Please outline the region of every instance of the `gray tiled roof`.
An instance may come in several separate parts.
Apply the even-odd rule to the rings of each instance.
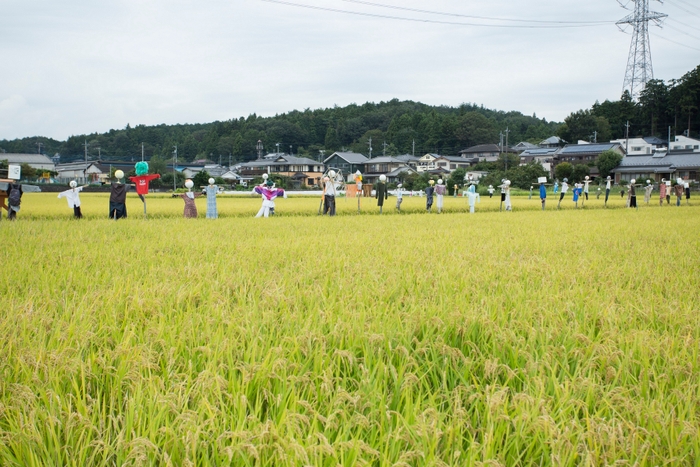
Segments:
[[[627,168],[636,167],[652,169],[657,168],[674,166],[677,168],[683,168],[700,167],[700,153],[687,153],[683,154],[668,154],[662,158],[654,157],[650,155],[638,156],[625,156],[622,160],[618,168]]]
[[[52,165],[54,164],[52,160],[46,156],[42,154],[12,153],[0,153],[0,160],[7,160],[8,163],[15,164],[27,163],[28,164],[43,164]]]
[[[520,156],[551,156],[555,154],[560,148],[533,148],[531,149],[527,149],[520,154]]]
[[[399,159],[389,156],[380,156],[382,157],[371,158],[373,159],[368,159],[364,162],[365,164],[386,163],[395,163],[404,164],[405,162]]]
[[[324,160],[324,163],[328,161],[332,156],[336,155],[349,163],[354,164],[361,164],[365,163],[368,159],[367,157],[360,153],[348,152],[334,152],[333,154]]]
[[[561,149],[559,153],[560,155],[571,154],[594,153],[600,153],[606,150],[615,149],[613,148],[622,146],[618,143],[595,143],[591,144],[585,144],[567,145]]]
[[[441,156],[441,158],[443,158],[451,162],[462,163],[469,163],[473,160],[471,158],[467,158],[459,156]]]

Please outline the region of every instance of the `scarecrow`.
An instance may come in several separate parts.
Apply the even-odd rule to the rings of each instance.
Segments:
[[[433,202],[433,197],[435,190],[434,186],[434,182],[431,178],[431,180],[429,180],[429,186],[425,188],[426,200],[426,208],[428,212],[431,212],[431,210]]]
[[[263,200],[262,205],[260,209],[255,217],[269,217],[269,215],[274,213],[275,204],[274,200],[281,195],[286,198],[286,192],[282,189],[276,188],[274,182],[265,177],[265,181],[261,184],[255,187],[253,191],[256,193],[261,195]]]
[[[129,185],[125,185],[121,181],[124,177],[124,172],[118,169],[115,173],[116,182],[111,183],[111,188],[109,204],[109,217],[115,220],[127,217],[127,211],[125,202],[126,200],[126,195],[130,187]]]
[[[208,186],[204,188],[206,193],[207,199],[207,205],[206,218],[213,219],[218,218],[218,212],[217,207],[216,196],[218,192],[218,186],[214,184],[215,182],[215,178],[208,178]]]
[[[446,187],[443,183],[443,179],[438,179],[437,184],[435,188],[435,192],[437,199],[437,207],[438,213],[441,213],[443,206],[444,195],[446,194]]]
[[[71,188],[58,194],[58,198],[66,198],[68,203],[69,208],[73,208],[75,218],[79,219],[83,218],[80,207],[81,205],[79,194],[79,192],[89,185],[85,185],[78,187],[77,182],[73,180],[69,184]]]
[[[474,213],[475,211],[475,204],[476,200],[480,200],[480,196],[478,192],[476,192],[476,188],[473,184],[468,188],[467,193],[468,201],[469,203],[470,213]]]
[[[335,200],[336,192],[336,172],[331,169],[323,179],[324,183],[324,188],[322,196],[323,210],[323,215],[335,216],[336,210],[336,204]]]
[[[575,183],[574,186],[573,191],[572,189],[573,200],[575,203],[576,208],[578,208],[578,200],[582,193],[582,190],[583,184],[579,183]],[[582,204],[583,206],[583,202],[582,200]]]
[[[494,191],[495,191],[493,186],[491,185],[489,185],[487,191],[489,194],[489,198],[492,198]]]
[[[653,185],[650,180],[646,180],[647,184],[645,187],[645,193],[644,200],[647,205],[649,204],[652,192],[653,192]]]
[[[562,182],[562,189],[560,195],[560,197],[557,208],[560,209],[560,205],[567,192],[569,187],[568,182],[568,178],[564,178]],[[557,186],[557,182],[555,182],[555,189]],[[555,192],[556,194],[556,189]]]
[[[363,178],[361,173],[358,169],[354,176],[354,180],[356,187],[356,197],[359,199],[357,200],[358,206],[358,214],[360,211],[360,199],[362,196],[362,189],[363,181],[362,183]]]
[[[185,187],[189,190],[187,192],[180,195],[184,202],[184,210],[183,214],[185,218],[197,218],[198,214],[196,205],[194,200],[198,197],[203,195],[200,193],[195,193],[191,191],[191,190],[194,185],[193,181],[191,179],[187,179],[185,183]]]
[[[628,195],[628,204],[627,202],[628,207],[637,209],[636,196],[636,184],[635,186],[636,180],[631,178],[630,183]]]
[[[396,204],[396,208],[400,214],[401,210],[400,207],[401,207],[403,195],[403,191],[402,188],[403,186],[400,182],[397,186],[396,195],[397,199]]]
[[[538,182],[540,185],[539,189],[539,193],[541,201],[542,208],[543,212],[545,210],[545,206],[547,194],[547,192],[545,184],[548,178],[544,177],[538,177]]]
[[[664,178],[662,178],[659,186],[660,196],[660,206],[663,206],[663,202],[666,197],[667,199],[668,187],[666,181]]]
[[[505,193],[505,203],[504,201],[506,211],[512,211],[512,208],[510,194],[510,187],[511,183],[510,180],[506,180],[503,182]]]
[[[381,215],[383,211],[383,206],[384,200],[388,199],[388,192],[386,182],[386,175],[383,174],[379,176],[379,181],[375,188],[375,196],[377,200],[377,204],[379,207],[379,211]]]
[[[605,195],[605,200],[604,204],[606,208],[611,188],[612,182],[611,176],[607,176],[606,180]]]
[[[160,178],[160,174],[148,174],[149,167],[147,162],[141,161],[142,162],[137,162],[135,166],[136,176],[130,178],[131,181],[135,183],[136,191],[144,206],[144,219],[147,215],[146,208],[146,203],[145,196],[149,191],[149,185],[150,181]]]
[[[584,178],[583,187],[583,194],[585,199],[582,199],[582,207],[584,206],[585,200],[586,202],[589,198],[588,199],[589,193],[589,186],[591,182],[590,178],[587,174]]]

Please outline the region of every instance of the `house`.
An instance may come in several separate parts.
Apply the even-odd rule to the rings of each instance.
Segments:
[[[265,156],[265,158],[244,163],[240,165],[239,174],[244,177],[251,177],[260,176],[264,173],[272,174],[276,174],[290,178],[301,186],[309,186],[320,185],[323,174],[323,163],[307,158],[293,156],[281,153],[276,153]]]
[[[540,163],[544,170],[548,171],[551,175],[553,156],[561,149],[557,147],[549,148],[543,148],[535,147],[537,148],[527,149],[520,153],[520,165],[526,165],[534,161]]]
[[[472,164],[473,159],[467,159],[463,157],[457,156],[441,156],[435,160],[435,162],[438,168],[442,168],[446,170],[450,173],[459,168],[468,169]]]
[[[627,155],[623,158],[619,166],[611,171],[615,176],[616,183],[632,179],[641,180],[649,179],[659,182],[663,177],[667,180],[673,180],[678,179],[700,181],[700,151],[696,151],[692,147],[688,149],[682,149],[667,151],[657,150],[654,154]]]
[[[364,172],[364,165],[369,159],[365,156],[363,154],[351,152],[335,152],[323,161],[327,168],[332,168],[336,170],[340,170],[345,177],[346,175],[346,181],[353,181],[353,174],[359,170],[360,172]]]
[[[494,162],[498,160],[501,153],[506,152],[514,154],[518,152],[510,148],[503,148],[496,144],[483,144],[470,147],[459,152],[461,157],[469,159],[479,159],[475,162]]]
[[[687,151],[692,150],[692,152],[700,152],[700,140],[695,139],[691,138],[681,135],[677,135],[671,143],[669,149],[674,151],[683,149]]]
[[[528,142],[520,142],[511,148],[515,150],[516,151],[521,152],[530,149],[534,149],[540,147],[536,145]]]
[[[408,165],[408,166],[417,171],[420,159],[421,158],[408,154],[405,154],[401,155],[395,156],[395,158],[402,161]]]
[[[13,164],[17,165],[26,164],[35,169],[45,171],[55,171],[55,165],[53,161],[45,155],[41,154],[11,153],[0,153],[0,160],[7,161],[8,165]]]
[[[74,179],[78,184],[93,183],[101,183],[105,177],[109,178],[109,172],[105,174],[97,162],[86,162],[82,161],[63,164],[60,164],[55,167],[55,171],[57,172],[56,181],[60,183],[68,183]]]
[[[363,179],[368,183],[375,183],[378,178],[382,174],[387,176],[387,181],[391,183],[395,182],[401,173],[406,172],[416,173],[417,171],[413,169],[403,161],[394,157],[388,156],[383,156],[371,159],[370,159],[365,163],[363,175]]]
[[[644,137],[640,138],[635,138],[611,140],[611,143],[619,143],[625,150],[627,155],[646,155],[651,154],[660,149],[667,149],[668,147],[667,141],[656,137]]]
[[[567,143],[566,142],[557,136],[552,136],[544,140],[539,143],[539,147],[546,148],[557,148],[562,146]]]
[[[437,169],[437,165],[434,161],[441,155],[428,153],[418,159],[416,169],[419,173]]]
[[[599,176],[598,168],[594,165],[601,153],[608,150],[612,150],[618,152],[621,156],[625,156],[624,148],[618,143],[609,142],[611,143],[570,144],[559,149],[552,159],[552,171],[559,164],[563,162],[567,162],[573,165],[582,164],[591,164],[591,176]]]

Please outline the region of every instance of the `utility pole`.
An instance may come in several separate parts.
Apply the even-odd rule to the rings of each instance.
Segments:
[[[386,156],[386,150],[387,146],[388,146],[386,142],[384,140],[383,145],[383,156]]]
[[[101,147],[98,146],[96,149],[98,150],[98,160],[101,160]]]
[[[413,139],[412,146],[412,156],[415,157],[415,139]]]
[[[86,140],[85,139],[84,146],[84,154],[86,166],[87,169],[88,156],[88,152],[87,151],[88,145]]]
[[[289,155],[291,156],[293,155],[292,150],[292,145],[289,146],[290,150]]]
[[[173,180],[174,178],[173,185],[173,190],[175,193],[176,188],[177,172],[176,165],[177,167],[177,160],[178,152],[177,145],[175,145],[174,148],[174,153],[173,174]]]
[[[502,153],[503,151],[503,136],[504,136],[503,132],[500,132],[499,135],[500,138],[499,143],[500,152]]]
[[[44,144],[40,142],[37,142],[36,144],[38,147],[38,154],[41,154],[41,146]]]
[[[594,130],[593,139],[595,140],[592,142],[597,143],[597,130]]]
[[[369,151],[369,157],[371,160],[372,156],[372,137],[370,136],[368,141]]]
[[[279,154],[279,148],[281,143],[277,142],[279,143],[276,143],[276,154]]]
[[[652,20],[657,26],[661,26],[662,20],[669,15],[655,12],[649,10],[649,0],[632,0],[634,4],[634,12],[615,23],[622,31],[621,25],[632,25],[633,29],[623,87],[623,91],[628,90],[633,99],[639,98],[639,93],[644,89],[647,82],[653,78],[653,72],[649,39],[648,24]]]
[[[262,158],[263,145],[261,140],[258,140],[256,147],[258,156],[258,160],[261,160]]]
[[[144,161],[144,145],[143,141],[141,146],[142,151],[141,151],[142,153],[142,161]]]
[[[627,121],[625,126],[626,128],[626,142],[625,149],[626,153],[628,153],[629,139],[629,121]]]

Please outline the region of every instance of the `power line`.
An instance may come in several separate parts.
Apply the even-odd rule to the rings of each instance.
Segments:
[[[665,25],[670,28],[675,30],[680,33],[688,36],[695,39],[700,40],[700,37],[698,37],[683,31],[682,30],[671,25],[667,25],[669,24]]]
[[[700,31],[700,28],[695,27],[682,22],[670,17],[668,19],[673,22],[681,25],[690,29]]]
[[[674,6],[679,9],[693,16],[700,17],[700,15],[698,15],[698,13],[693,12],[679,5],[675,4]]]
[[[689,7],[696,9],[699,11],[700,11],[700,7],[684,0],[672,0],[674,1],[671,3],[676,3],[674,2],[678,1],[688,6]]]
[[[509,18],[503,18],[482,16],[468,15],[455,13],[426,10],[390,5],[382,4],[360,0],[340,0],[345,2],[371,6],[398,10],[407,11],[437,15],[468,18],[475,19],[479,19],[491,21],[503,21],[528,23],[551,24],[581,24],[592,25],[611,24],[615,21],[564,21],[542,20],[515,19]]]
[[[599,24],[590,24],[546,25],[536,26],[538,25],[498,25],[474,23],[456,22],[404,17],[361,12],[303,4],[280,0],[259,0],[263,2],[272,3],[315,10],[347,14],[360,16],[422,23],[441,24],[446,25],[484,27],[517,29],[551,29],[578,28],[599,26]]]
[[[691,49],[691,50],[700,51],[700,48],[698,48],[692,47],[686,44],[672,40],[658,34],[659,33],[653,32],[654,36],[666,41]]]

